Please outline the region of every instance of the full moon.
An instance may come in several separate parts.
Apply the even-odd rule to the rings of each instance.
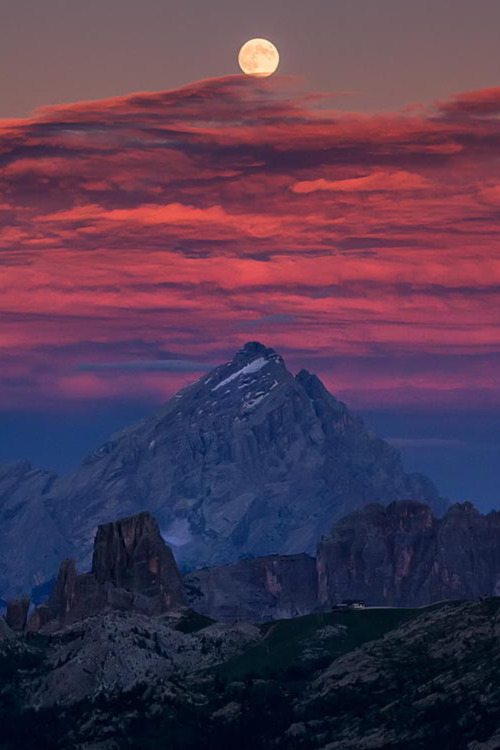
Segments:
[[[273,74],[279,66],[279,54],[277,49],[273,43],[267,40],[259,38],[255,38],[248,41],[242,46],[239,52],[238,59],[239,66],[245,74],[257,77],[267,77]]]

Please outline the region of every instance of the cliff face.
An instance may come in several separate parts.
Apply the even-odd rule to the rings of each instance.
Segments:
[[[13,630],[21,633],[25,628],[27,620],[29,608],[31,602],[29,597],[24,596],[11,599],[7,604],[5,620],[8,626]]]
[[[94,544],[92,572],[97,582],[102,585],[108,583],[115,587],[138,593],[158,602],[161,608],[168,609],[185,603],[182,580],[171,550],[165,543],[162,537],[156,520],[146,511],[138,515],[103,525],[98,528]]]
[[[316,564],[314,559],[304,554],[281,556],[276,555],[240,561],[231,565],[214,567],[196,571],[187,575],[184,580],[186,592],[190,605],[199,612],[217,620],[247,619],[254,622],[293,617],[310,613],[317,605],[317,585]]]
[[[53,515],[48,498],[57,476],[47,472],[33,469],[27,461],[0,466],[0,595],[4,599],[22,594],[43,583],[53,577],[61,560],[72,552],[72,547],[66,535]]]
[[[320,543],[317,557],[319,604],[325,607],[348,598],[361,598],[374,605],[419,606],[446,599],[468,599],[500,593],[500,513],[492,512],[483,517],[470,503],[452,506],[442,519],[437,519],[427,505],[414,502],[395,502],[386,507],[374,504],[343,519],[334,526],[329,537]]]
[[[150,614],[165,612],[177,609],[186,603],[181,576],[171,553],[161,536],[155,520],[145,512],[134,517],[130,517],[99,527],[96,535],[92,571],[86,574],[78,574],[74,560],[68,559],[61,564],[58,577],[48,602],[37,608],[28,622],[28,630],[35,631],[48,627],[64,627],[79,620],[111,610],[134,611]]]

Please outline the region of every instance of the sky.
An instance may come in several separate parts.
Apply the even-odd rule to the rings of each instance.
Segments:
[[[483,509],[497,506],[500,397],[500,243],[500,57],[497,40],[500,15],[499,3],[383,1],[238,3],[91,1],[86,3],[18,0],[3,13],[0,50],[0,421],[0,461],[27,457],[35,464],[64,471],[112,432],[146,413],[213,365],[227,360],[245,341],[258,339],[280,351],[293,371],[306,366],[374,428],[401,448],[408,469],[427,471],[452,500],[473,500]],[[267,36],[280,48],[280,73],[264,81],[241,76],[235,67],[238,47],[251,36]]]

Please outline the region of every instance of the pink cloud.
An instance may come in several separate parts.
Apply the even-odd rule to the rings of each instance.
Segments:
[[[448,101],[439,103],[439,107],[442,112],[451,115],[474,115],[483,116],[496,115],[500,113],[500,87],[492,87],[485,89],[461,93],[453,97]]]
[[[400,171],[381,171],[350,179],[343,179],[332,181],[322,179],[295,183],[292,187],[293,192],[300,194],[307,194],[319,191],[346,192],[381,192],[402,190],[407,191],[429,188],[431,182],[420,175],[402,170]]]
[[[336,386],[356,402],[366,394],[383,404],[392,391],[416,402],[440,395],[458,404],[469,391],[495,403],[500,345],[500,322],[497,315],[500,266],[496,156],[500,145],[499,89],[462,94],[436,107],[376,116],[326,109],[324,97],[296,94],[290,83],[254,81],[237,76],[198,82],[182,89],[46,108],[27,120],[0,121],[0,350],[4,404],[124,397],[153,392],[159,401],[186,379],[162,373],[107,374],[77,372],[80,362],[104,360],[110,347],[124,359],[174,355],[222,358],[249,337],[259,337],[308,363],[339,355],[363,361],[381,351],[392,357],[413,357],[412,366],[399,375],[389,373],[371,380],[353,370]],[[424,357],[437,355],[491,358],[493,375],[466,370],[424,372]]]

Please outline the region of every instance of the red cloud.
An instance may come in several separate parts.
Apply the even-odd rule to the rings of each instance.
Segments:
[[[421,175],[401,170],[399,171],[377,171],[370,174],[348,179],[343,179],[331,181],[322,178],[315,180],[298,182],[292,186],[293,193],[306,194],[319,191],[346,192],[381,192],[403,190],[415,190],[430,187],[430,182]]]
[[[485,89],[462,93],[454,97],[449,101],[440,103],[438,106],[442,112],[451,115],[474,115],[481,116],[496,115],[500,114],[500,87],[492,87]]]
[[[109,361],[111,350],[119,361],[171,355],[217,360],[249,338],[259,337],[287,352],[298,365],[317,360],[320,374],[328,376],[328,358],[338,355],[360,364],[383,354],[392,367],[374,377],[354,366],[331,386],[360,404],[368,393],[372,404],[384,403],[391,393],[417,402],[441,398],[461,404],[467,392],[491,405],[498,397],[500,253],[498,218],[499,192],[496,160],[500,142],[500,88],[463,94],[420,114],[365,115],[326,109],[322,96],[297,95],[278,80],[257,81],[237,76],[199,82],[177,90],[46,108],[27,120],[0,121],[0,350],[3,405],[153,393],[158,400],[191,378],[193,374],[76,372],[80,363]],[[487,359],[489,369],[456,368],[458,354],[472,362]],[[425,363],[430,354],[442,364],[430,371]]]

